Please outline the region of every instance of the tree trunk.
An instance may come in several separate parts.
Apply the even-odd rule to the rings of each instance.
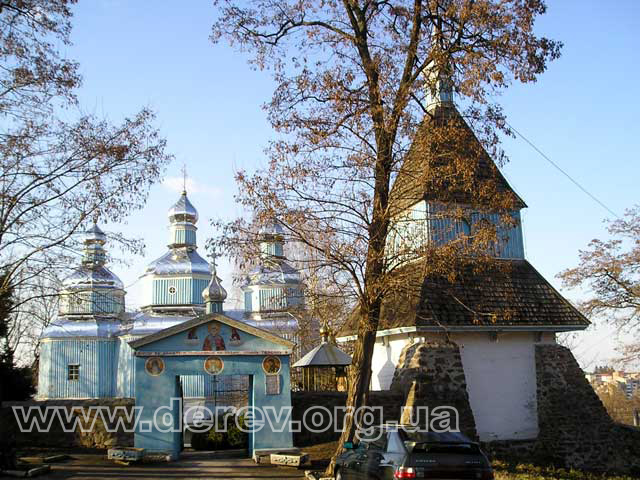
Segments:
[[[358,330],[358,335],[352,360],[352,364],[349,370],[349,387],[346,405],[352,408],[354,414],[359,408],[368,405],[368,395],[370,387],[371,376],[372,354],[376,338],[380,302],[378,301],[376,306],[368,311],[361,309]],[[342,433],[338,443],[338,447],[326,471],[327,475],[334,475],[335,460],[342,451],[342,445],[346,442],[353,441],[356,433],[356,428],[354,415],[345,415]]]

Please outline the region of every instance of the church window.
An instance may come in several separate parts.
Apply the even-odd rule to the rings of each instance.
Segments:
[[[174,286],[170,286],[168,290],[169,294],[174,295],[176,292],[176,287]]]
[[[68,367],[68,380],[79,380],[79,375],[80,365],[78,364],[69,364]]]

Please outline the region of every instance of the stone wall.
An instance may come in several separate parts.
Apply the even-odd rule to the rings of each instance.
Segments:
[[[402,396],[402,404],[406,407],[427,406],[431,412],[434,407],[454,407],[457,411],[460,431],[472,439],[477,439],[475,422],[468,397],[466,379],[458,345],[452,342],[439,341],[409,343],[403,350],[393,380],[391,389]]]
[[[303,421],[306,413],[308,425],[314,412],[319,412],[322,416],[321,426],[329,425],[330,420],[327,413],[324,409],[313,408],[319,406],[327,408],[332,416],[335,407],[345,407],[347,394],[343,392],[303,392],[292,392],[292,420],[301,422],[302,427],[300,432],[293,432],[294,446],[300,447],[338,440],[341,433],[339,429],[332,428],[320,433],[313,432],[306,428]],[[369,404],[374,407],[381,407],[382,421],[395,421],[399,418],[403,397],[398,393],[388,392],[370,392]],[[342,426],[344,415],[339,408],[335,425]]]
[[[640,473],[640,429],[617,424],[612,421],[602,403],[587,380],[570,350],[558,345],[536,345],[537,396],[538,412],[540,433],[533,449],[535,457],[568,467],[581,469],[635,472]]]
[[[10,402],[4,402],[0,411],[0,435],[13,435],[17,446],[62,448],[79,447],[97,449],[105,449],[115,446],[134,446],[134,434],[130,431],[133,423],[127,421],[127,416],[134,405],[134,399],[97,399],[95,400],[61,400]],[[29,409],[36,409],[45,419],[45,407],[50,406],[61,406],[68,412],[70,421],[66,422],[66,414],[61,415],[65,418],[64,427],[56,417],[47,431],[39,432],[34,428],[29,432],[20,432],[11,406],[23,406],[26,413]],[[117,410],[112,410],[114,414],[112,419],[107,415],[100,415],[96,408],[101,406],[113,408],[121,407]],[[65,428],[71,430],[71,426],[79,416],[80,421],[76,423],[74,431],[64,432]],[[126,428],[115,429],[119,421]]]

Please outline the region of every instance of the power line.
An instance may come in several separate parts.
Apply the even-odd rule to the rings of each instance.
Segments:
[[[561,173],[583,192],[603,208],[615,217],[620,218],[615,212],[593,194],[591,193],[576,180],[572,177],[556,163],[552,160],[531,141],[511,125],[507,122],[505,122],[510,129],[512,130],[556,169]]]

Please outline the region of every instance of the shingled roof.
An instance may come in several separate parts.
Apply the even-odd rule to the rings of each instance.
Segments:
[[[470,205],[493,205],[498,201],[510,208],[523,208],[527,205],[513,190],[472,130],[456,108],[452,106],[440,106],[427,115],[417,130],[412,144],[401,166],[390,193],[392,205],[399,211],[403,210],[423,199],[448,203],[453,202]],[[498,200],[494,192],[505,194]]]
[[[496,260],[481,269],[467,268],[453,284],[442,278],[436,278],[424,275],[424,261],[415,262],[406,266],[398,272],[407,288],[400,288],[384,297],[378,331],[404,327],[423,327],[427,330],[483,330],[521,328],[534,330],[542,328],[556,328],[560,330],[578,330],[586,328],[591,323],[572,305],[526,260]],[[355,313],[340,332],[340,337],[356,334],[357,317]]]

